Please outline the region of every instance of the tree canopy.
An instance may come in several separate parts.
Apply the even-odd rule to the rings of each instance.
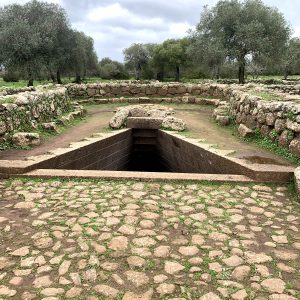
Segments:
[[[242,1],[236,0],[221,0],[211,9],[206,8],[202,14],[201,18],[196,30],[200,37],[208,38],[215,47],[221,46],[225,51],[226,56],[230,59],[236,60],[238,64],[239,74],[239,82],[244,84],[245,78],[246,56],[267,56],[275,60],[279,59],[279,54],[282,53],[289,39],[290,30],[282,14],[275,8],[268,7],[260,0],[246,0]]]
[[[97,59],[93,44],[93,40],[82,33],[72,30],[65,12],[59,5],[33,0],[23,5],[13,4],[0,8],[0,63],[7,69],[11,69],[18,70],[25,74],[28,80],[28,85],[32,85],[35,77],[42,73],[46,73],[55,81],[55,73],[60,84],[60,76],[61,72],[72,71],[76,73],[78,79],[86,74],[87,70],[92,70],[96,67]]]

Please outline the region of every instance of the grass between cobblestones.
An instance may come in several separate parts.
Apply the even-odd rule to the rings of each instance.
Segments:
[[[300,205],[292,200],[293,196],[291,188],[286,185],[262,184],[233,184],[181,182],[138,182],[134,181],[11,179],[0,181],[0,291],[0,297],[10,299],[28,299],[54,297],[61,299],[134,299],[138,297],[145,299],[171,299],[175,298],[192,299],[247,299],[283,297],[290,300],[299,298],[300,285],[300,237],[298,228],[300,224]]]

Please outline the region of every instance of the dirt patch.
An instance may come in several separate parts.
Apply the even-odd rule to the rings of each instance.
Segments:
[[[240,140],[229,132],[227,128],[217,125],[212,119],[211,115],[213,109],[208,108],[200,109],[196,108],[192,110],[176,110],[176,116],[182,119],[186,122],[188,131],[190,131],[188,137],[203,139],[208,143],[215,144],[218,149],[234,150],[235,152],[232,156],[246,160],[252,163],[287,165],[291,165],[288,161],[266,150],[259,149],[254,145],[244,142]]]
[[[42,155],[46,153],[51,150],[58,148],[68,147],[70,143],[79,141],[90,136],[94,133],[100,132],[107,128],[110,119],[113,115],[114,109],[93,106],[93,107],[88,108],[87,120],[80,124],[69,128],[63,133],[57,136],[52,137],[46,140],[39,146],[29,150],[12,150],[4,151],[0,153],[0,157],[2,160],[11,159],[18,160],[22,160],[28,157],[38,155]]]

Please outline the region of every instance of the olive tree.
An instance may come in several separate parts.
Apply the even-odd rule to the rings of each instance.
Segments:
[[[190,60],[196,65],[200,66],[204,70],[206,74],[209,74],[211,78],[219,79],[222,66],[223,66],[226,59],[225,50],[219,41],[215,39],[212,39],[209,35],[205,33],[201,33],[197,31],[191,32],[189,37],[190,41],[187,50],[187,54]]]
[[[161,44],[155,46],[153,52],[153,57],[154,65],[159,68],[160,79],[162,80],[164,76],[164,72],[165,68],[169,68],[174,69],[175,73],[175,81],[180,81],[180,71],[181,67],[185,65],[187,61],[187,51],[188,39],[170,39],[165,41]]]
[[[124,79],[128,78],[128,74],[126,72],[123,64],[117,61],[111,60],[110,58],[106,57],[101,60],[98,65],[99,67],[99,73],[101,78],[106,79]]]
[[[205,9],[201,16],[200,21],[196,29],[200,36],[204,35],[211,39],[212,43],[219,45],[225,50],[224,54],[230,59],[236,60],[238,67],[238,76],[240,84],[245,82],[245,74],[246,60],[247,56],[266,56],[278,62],[280,55],[283,51],[289,38],[290,30],[283,16],[276,8],[268,7],[260,0],[221,0],[215,6],[210,9]]]
[[[289,41],[289,42],[283,57],[283,61],[282,63],[284,74],[284,78],[287,79],[289,75],[290,75],[294,72],[298,61],[298,65],[299,65],[300,55],[300,38],[294,38]]]
[[[32,85],[34,76],[46,69],[51,74],[54,66],[60,58],[62,53],[58,50],[59,46],[59,34],[69,26],[64,10],[58,5],[41,2],[34,0],[24,5],[13,4],[0,9],[0,48],[2,63],[8,68],[20,69],[24,73],[28,79],[28,85]]]
[[[141,72],[143,67],[148,63],[149,57],[149,52],[147,47],[145,44],[135,43],[129,47],[123,50],[124,58],[126,65],[134,70],[136,79],[139,80],[141,77]]]
[[[54,4],[33,0],[23,5],[13,4],[0,8],[0,62],[6,69],[20,71],[28,80],[28,86],[33,85],[34,77],[41,77],[43,73],[51,77],[53,81],[61,82],[61,73],[69,70],[76,69],[76,72],[83,76],[97,65],[97,57],[95,53],[92,39],[71,29],[67,16],[63,8],[56,4]]]

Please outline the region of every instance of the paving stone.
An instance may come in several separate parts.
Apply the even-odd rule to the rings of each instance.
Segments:
[[[134,286],[139,287],[148,284],[149,280],[149,278],[145,273],[133,271],[128,271],[124,273],[127,278],[127,280],[131,282]]]
[[[118,236],[120,237],[116,237],[112,238],[112,239],[109,245],[109,249],[117,251],[123,251],[127,249],[128,245],[128,238],[123,236]]]
[[[160,246],[154,249],[154,256],[162,258],[164,258],[168,257],[170,253],[170,249],[172,249],[168,246]]]
[[[40,277],[39,277],[34,280],[33,285],[36,288],[47,287],[51,286],[52,282],[53,284],[52,280],[51,280],[49,275],[44,276]]]
[[[29,254],[30,250],[29,252],[29,247],[27,246],[23,247],[22,247],[16,250],[11,253],[12,256],[16,256],[23,257]]]
[[[157,243],[156,242],[153,238],[149,237],[143,237],[141,238],[137,238],[133,239],[133,243],[137,246],[144,247],[148,247],[153,246]]]
[[[231,267],[235,267],[241,265],[243,263],[243,259],[242,259],[238,256],[236,255],[234,255],[228,258],[224,259],[223,258],[223,262],[228,266]]]
[[[165,266],[164,268],[166,272],[166,273],[171,274],[172,274],[172,275],[177,273],[183,270],[184,268],[185,267],[180,264],[180,263],[172,261],[167,261],[165,262]]]
[[[127,258],[127,262],[130,267],[143,267],[146,263],[145,259],[142,258],[138,256],[132,256]]]
[[[209,293],[208,293],[204,295],[199,298],[201,300],[221,300],[221,298],[219,296],[212,292],[211,292]]]
[[[58,296],[64,294],[64,289],[62,288],[46,288],[41,291],[41,294],[48,297],[52,297],[53,295],[53,297]]]
[[[162,296],[167,295],[174,293],[174,292],[176,288],[177,287],[173,284],[161,283],[161,285],[160,283],[156,289],[157,293],[158,293]]]
[[[239,266],[234,269],[231,276],[232,276],[232,278],[237,280],[239,281],[243,281],[249,274],[251,270],[252,269],[248,266],[244,265],[245,266]]]
[[[135,232],[135,228],[133,226],[127,225],[123,225],[117,230],[121,233],[127,235],[133,235]]]
[[[66,293],[65,296],[67,299],[71,298],[75,298],[80,296],[82,292],[82,288],[74,287],[70,288]]]
[[[272,261],[272,257],[263,253],[257,253],[249,251],[248,251],[246,252],[245,253],[246,261],[250,264],[257,264],[264,263]]]
[[[180,247],[178,251],[183,255],[186,256],[195,256],[198,252],[199,254],[199,249],[195,246],[188,246],[184,247]]]
[[[270,279],[265,279],[265,280],[261,282],[262,287],[268,291],[268,292],[282,294],[284,290],[286,285],[284,281],[278,278],[268,278]]]
[[[7,286],[1,285],[0,286],[0,296],[14,297],[17,293],[17,291],[9,288]]]
[[[241,300],[248,299],[248,295],[245,289],[238,291],[232,294],[231,293],[231,298],[235,300]]]
[[[107,285],[100,284],[100,285],[95,286],[94,289],[96,292],[106,297],[115,298],[116,298],[119,293],[119,291],[118,290]]]
[[[151,300],[152,298],[153,293],[153,289],[150,289],[144,293],[138,294],[131,292],[126,292],[123,297],[122,300]]]
[[[185,295],[192,299],[243,299],[254,298],[258,300],[296,299],[299,283],[297,272],[300,267],[299,256],[299,205],[290,200],[287,192],[260,183],[255,189],[250,185],[217,184],[210,186],[199,183],[190,185],[183,182],[164,185],[157,183],[135,183],[131,181],[60,181],[58,186],[49,180],[25,181],[12,179],[0,181],[0,230],[1,234],[0,253],[0,298],[28,300],[41,298],[46,300],[79,299],[95,300],[99,298],[148,299],[165,298],[179,300]],[[33,202],[26,208],[14,209],[20,195],[24,195],[24,203]]]

